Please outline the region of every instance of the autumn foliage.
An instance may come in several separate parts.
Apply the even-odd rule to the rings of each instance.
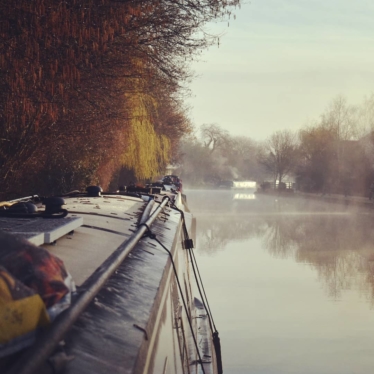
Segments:
[[[168,0],[162,1],[58,0],[0,0],[0,177],[2,182],[1,193],[56,193],[94,183],[108,184],[114,172],[122,166],[132,169],[137,178],[150,178],[159,172],[168,161],[176,155],[179,138],[191,129],[182,101],[183,82],[189,77],[188,64],[198,52],[213,43],[216,39],[201,31],[206,22],[229,15],[232,8],[238,4],[239,0]]]

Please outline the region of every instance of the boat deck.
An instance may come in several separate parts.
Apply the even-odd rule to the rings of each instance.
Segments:
[[[73,234],[64,236],[56,241],[53,245],[44,244],[43,247],[47,249],[52,253],[62,259],[66,267],[72,276],[77,286],[80,286],[104,261],[127,238],[137,229],[137,222],[143,211],[146,204],[143,200],[135,198],[122,198],[117,196],[113,197],[104,196],[95,198],[73,198],[65,199],[66,204],[66,208],[69,212],[68,217],[81,217],[83,222],[81,226],[75,229]]]
[[[182,215],[180,211],[165,206],[152,223],[150,229],[157,239],[145,235],[135,245],[125,259],[108,279],[85,309],[74,322],[64,336],[64,354],[65,366],[60,374],[86,373],[109,374],[174,372],[180,359],[185,369],[179,368],[177,372],[189,371],[199,373],[202,369],[198,362],[186,322],[176,318],[175,311],[179,292],[176,286],[172,264],[166,248],[172,253],[184,292],[190,287],[187,252],[182,249]],[[0,218],[0,229],[24,237],[46,249],[61,259],[78,287],[75,300],[79,302],[89,291],[96,274],[101,272],[108,258],[130,242],[139,227],[139,223],[154,213],[164,196],[157,196],[158,202],[149,205],[143,198],[115,195],[97,197],[73,197],[65,198],[67,213],[66,218],[55,219],[33,218]],[[11,368],[11,373],[34,374],[23,362],[29,362],[49,345],[50,339],[43,337],[19,360]],[[188,358],[184,353],[178,360],[175,349],[179,350],[177,342],[186,339],[191,353]],[[185,221],[190,231],[192,223],[192,214],[185,212]],[[205,373],[212,373],[211,359],[204,364]],[[199,349],[206,354],[206,339],[199,342]],[[188,306],[193,319],[193,299],[188,297]],[[165,344],[169,345],[167,352]],[[199,324],[199,329],[204,330]]]

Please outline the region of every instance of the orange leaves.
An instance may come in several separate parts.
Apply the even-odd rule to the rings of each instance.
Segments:
[[[75,59],[75,52],[73,48],[71,48],[67,50],[67,55],[68,59],[73,60]]]
[[[55,24],[57,23],[60,18],[60,13],[57,11],[51,11],[51,13],[49,15],[50,23]]]
[[[37,83],[37,74],[34,70],[34,72],[32,72],[32,76],[34,85]]]
[[[182,4],[186,11],[181,11],[179,5],[171,0],[128,1],[90,0],[71,0],[64,2],[49,0],[2,0],[0,19],[0,73],[4,79],[0,83],[0,108],[4,108],[0,118],[0,137],[11,139],[12,147],[8,151],[0,150],[0,179],[7,174],[1,167],[8,161],[22,169],[22,160],[14,159],[15,149],[22,148],[23,162],[36,153],[45,160],[30,161],[32,165],[41,164],[46,160],[51,137],[59,137],[61,149],[74,149],[74,160],[83,164],[91,164],[85,175],[93,178],[96,169],[104,165],[115,165],[116,151],[123,152],[129,145],[129,127],[133,133],[134,144],[141,144],[140,140],[144,138],[149,146],[142,148],[142,152],[148,152],[146,169],[148,174],[167,160],[169,147],[174,148],[177,140],[188,127],[185,119],[176,108],[165,104],[166,98],[175,103],[181,81],[188,76],[184,59],[210,43],[191,38],[195,29],[212,16],[212,9],[219,13],[219,8],[237,0],[216,0],[213,7],[211,0],[192,0]],[[131,101],[136,94],[146,97],[145,117],[135,121],[136,125],[128,118],[142,106]],[[58,155],[66,159],[67,171],[72,156],[67,151]],[[93,147],[99,155],[92,161],[90,151]],[[135,168],[138,161],[134,159],[128,164]]]
[[[48,34],[45,35],[44,44],[45,48],[48,49],[51,45],[51,40]]]
[[[81,74],[79,70],[77,69],[75,69],[75,74],[76,72],[75,78],[78,84],[80,83],[81,79]]]
[[[41,16],[45,15],[45,13],[46,11],[44,2],[40,2],[39,7],[39,15]]]
[[[62,97],[64,94],[64,85],[63,83],[59,83],[58,86],[59,92]]]
[[[54,64],[52,64],[54,63],[50,64],[50,68],[49,70],[51,78],[54,79],[56,74],[56,70]]]

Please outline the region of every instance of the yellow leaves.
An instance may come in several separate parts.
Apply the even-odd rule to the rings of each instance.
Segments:
[[[160,173],[165,164],[169,161],[170,145],[169,139],[165,136],[161,136],[156,133],[152,124],[150,114],[147,106],[149,99],[143,94],[136,94],[130,97],[127,97],[129,105],[131,109],[130,113],[131,117],[127,134],[127,147],[121,157],[122,165],[133,170],[137,178],[141,180],[153,177]]]

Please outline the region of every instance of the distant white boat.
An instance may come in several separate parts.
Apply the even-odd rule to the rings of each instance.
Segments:
[[[256,189],[256,185],[257,185],[255,181],[233,181],[233,185],[232,188],[235,189]]]

